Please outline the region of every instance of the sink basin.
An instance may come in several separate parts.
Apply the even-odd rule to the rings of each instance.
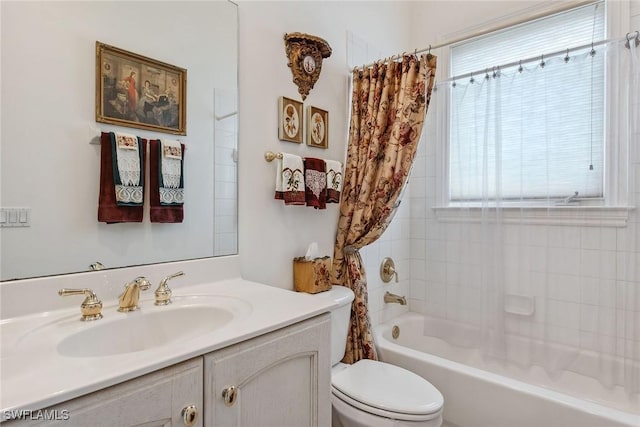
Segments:
[[[141,300],[141,309],[125,313],[116,312],[117,304],[103,307],[103,319],[89,322],[81,322],[79,310],[65,310],[0,321],[0,360],[3,365],[3,379],[11,375],[11,370],[4,370],[14,362],[19,366],[27,357],[34,364],[42,363],[51,357],[74,358],[88,358],[116,356],[160,348],[173,344],[175,353],[189,349],[188,340],[230,328],[237,322],[247,318],[253,310],[252,304],[243,299],[222,295],[193,294],[173,297],[173,304],[165,306],[155,306],[152,300]],[[183,342],[185,346],[177,347]]]
[[[58,354],[69,357],[100,357],[141,351],[165,345],[178,340],[187,340],[211,332],[224,326],[232,321],[234,317],[233,312],[222,307],[218,307],[202,305],[188,305],[168,308],[150,312],[139,311],[130,313],[111,321],[100,321],[83,330],[75,332],[60,341],[57,347]]]

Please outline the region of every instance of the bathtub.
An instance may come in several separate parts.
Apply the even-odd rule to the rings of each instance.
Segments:
[[[637,395],[631,398],[620,390],[606,389],[593,379],[569,372],[563,373],[555,381],[551,380],[541,368],[533,367],[526,370],[508,367],[501,371],[502,365],[484,365],[479,350],[453,346],[440,339],[423,335],[425,320],[424,316],[414,313],[406,313],[376,327],[374,331],[377,346],[381,360],[403,367],[420,375],[432,383],[444,395],[444,426],[453,427],[640,427],[640,399]],[[398,325],[400,333],[397,339],[392,338],[392,327]]]

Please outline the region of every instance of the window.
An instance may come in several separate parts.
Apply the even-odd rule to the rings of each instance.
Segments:
[[[481,200],[485,198],[521,201],[563,199],[578,192],[578,198],[599,199],[604,197],[605,165],[605,56],[597,51],[591,56],[591,47],[547,58],[540,56],[534,61],[519,63],[522,59],[585,45],[605,39],[605,5],[601,2],[502,30],[451,47],[451,74],[453,81],[450,87],[448,189],[450,202]]]

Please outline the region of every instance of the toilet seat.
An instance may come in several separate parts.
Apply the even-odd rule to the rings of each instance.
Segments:
[[[430,383],[416,374],[400,367],[382,362],[363,359],[346,368],[332,374],[332,391],[335,397],[356,408],[366,412],[388,418],[409,421],[426,421],[440,416],[444,400],[441,393]]]

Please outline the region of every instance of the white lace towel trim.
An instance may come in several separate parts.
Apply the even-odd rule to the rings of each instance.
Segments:
[[[182,156],[182,151],[180,142],[172,140],[161,140],[161,150],[162,154],[161,161],[161,170],[163,182],[163,186],[166,188],[177,189],[180,187],[180,182],[182,174],[182,166],[181,162]]]
[[[160,200],[161,204],[180,204],[184,203],[184,193],[182,188],[175,189],[171,188],[160,188]]]
[[[115,185],[115,190],[116,198],[117,202],[126,203],[134,203],[139,204],[143,203],[143,190],[141,186],[131,186]]]
[[[327,180],[326,179],[326,172],[309,169],[305,171],[305,184],[312,192],[318,199],[321,193],[326,187]]]
[[[136,136],[117,132],[115,133],[116,141],[116,158],[120,180],[122,186],[139,186],[141,174],[138,140]]]

